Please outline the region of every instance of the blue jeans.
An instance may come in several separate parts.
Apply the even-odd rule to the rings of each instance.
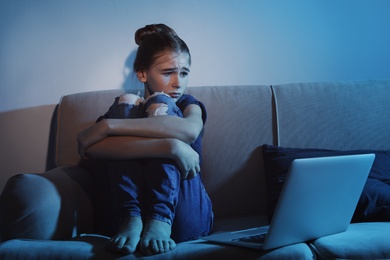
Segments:
[[[109,174],[116,207],[120,210],[119,217],[139,217],[143,219],[156,219],[167,223],[172,226],[172,239],[179,242],[195,239],[209,233],[212,227],[213,220],[212,205],[209,197],[204,187],[199,173],[195,178],[187,180],[181,180],[179,171],[174,161],[169,159],[155,158],[157,159],[143,159],[123,161],[112,161],[109,165]],[[182,114],[173,101],[171,102],[163,96],[157,95],[147,101],[143,107],[146,111],[149,106],[148,103],[164,103],[168,105],[168,114],[182,117]],[[141,110],[139,106],[121,104],[117,106],[115,104],[110,108],[112,114],[117,116],[134,115],[137,113],[141,116]],[[142,112],[143,116],[147,116],[146,112]]]
[[[172,160],[166,159],[143,159],[139,160],[120,161],[109,164],[109,173],[116,206],[120,209],[120,217],[139,217],[143,219],[155,219],[166,222],[172,226],[172,238],[177,242],[187,241],[208,234],[211,229],[213,221],[211,202],[201,180],[199,175],[192,179],[180,180],[180,173]]]
[[[177,107],[175,102],[174,101],[170,96],[163,94],[156,94],[151,96],[145,101],[144,108],[146,112],[146,116],[155,116],[163,114],[168,115],[175,115],[181,117],[183,117],[181,110]],[[159,112],[153,111],[155,110],[150,109],[153,105],[154,104],[164,104],[166,105],[162,107],[166,110],[165,111]]]

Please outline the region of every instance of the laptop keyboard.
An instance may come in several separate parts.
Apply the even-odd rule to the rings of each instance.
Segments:
[[[232,239],[232,241],[248,242],[253,243],[263,244],[265,239],[266,234],[257,234],[259,235],[255,235],[243,237]]]

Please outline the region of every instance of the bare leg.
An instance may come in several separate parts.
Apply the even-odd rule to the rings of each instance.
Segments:
[[[176,247],[176,243],[170,238],[171,232],[171,226],[167,223],[154,219],[150,219],[146,224],[146,226],[143,232],[143,235],[140,242],[140,246],[141,252],[145,255],[152,255],[166,252],[172,250]]]
[[[142,231],[143,226],[141,218],[135,217],[129,217],[131,218],[124,219],[122,223],[121,227],[118,233],[111,238],[107,245],[107,249],[116,252],[126,254],[130,254],[135,252],[138,244],[140,240],[140,236]]]

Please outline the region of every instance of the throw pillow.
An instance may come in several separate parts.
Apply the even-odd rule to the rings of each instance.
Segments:
[[[307,158],[344,155],[370,153],[375,153],[376,157],[354,214],[352,222],[375,221],[390,221],[390,151],[380,150],[355,150],[345,151],[321,149],[289,148],[264,144],[262,147],[264,163],[264,167],[267,184],[268,208],[269,216],[271,219],[275,208],[290,165],[293,160],[299,158]]]

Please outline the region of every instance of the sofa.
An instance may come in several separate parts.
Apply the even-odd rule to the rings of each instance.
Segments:
[[[203,102],[209,114],[204,131],[202,177],[213,203],[215,218],[213,232],[249,228],[269,223],[271,212],[283,184],[282,180],[291,161],[296,158],[356,153],[374,152],[377,156],[348,229],[344,232],[267,251],[218,244],[199,239],[178,244],[175,250],[155,256],[144,256],[139,253],[128,255],[115,254],[105,250],[105,244],[112,233],[112,200],[110,196],[104,161],[83,160],[78,156],[76,136],[78,132],[92,124],[124,90],[107,90],[73,94],[62,97],[55,111],[52,137],[54,149],[49,149],[58,166],[43,173],[26,173],[13,176],[8,180],[0,198],[0,259],[360,259],[381,259],[390,258],[390,131],[390,80],[367,80],[359,81],[325,82],[271,85],[209,86],[188,88],[187,92]]]

